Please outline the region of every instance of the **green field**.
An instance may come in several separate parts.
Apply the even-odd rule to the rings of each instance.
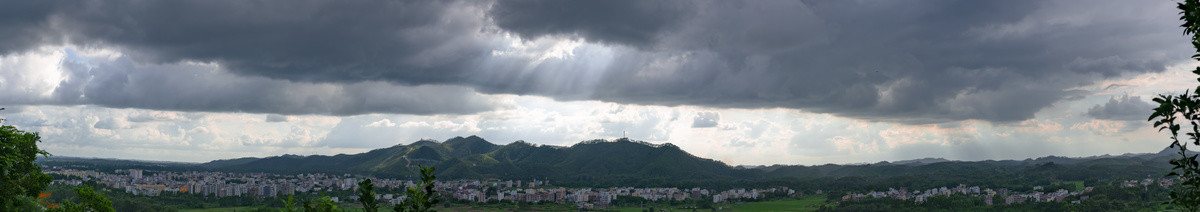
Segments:
[[[1071,191],[1079,191],[1084,189],[1085,187],[1084,182],[1082,181],[1066,181],[1063,183],[1071,184],[1075,186],[1075,189]]]
[[[755,202],[740,204],[730,204],[726,205],[726,209],[733,211],[816,211],[821,205],[825,204],[826,198],[823,196],[811,195],[795,199],[760,202]]]
[[[194,209],[185,209],[179,210],[182,212],[233,212],[246,211],[250,211],[256,208],[257,207],[226,207],[224,208],[216,208]]]

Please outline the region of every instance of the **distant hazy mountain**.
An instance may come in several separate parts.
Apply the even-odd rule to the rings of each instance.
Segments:
[[[904,165],[916,165],[929,164],[943,162],[947,162],[951,161],[943,158],[921,158],[923,159],[904,160],[891,162],[891,164]]]

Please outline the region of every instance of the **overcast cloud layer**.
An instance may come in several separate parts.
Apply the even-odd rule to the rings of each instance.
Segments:
[[[418,1],[396,0],[334,2],[310,0],[190,1],[113,0],[109,1],[0,1],[0,105],[5,123],[41,133],[47,149],[59,155],[197,161],[247,156],[352,153],[425,139],[442,139],[475,134],[501,144],[523,139],[536,144],[566,145],[585,140],[625,137],[656,143],[670,142],[700,156],[737,164],[806,164],[868,162],[933,157],[969,160],[1155,152],[1166,146],[1146,121],[1153,95],[1195,88],[1190,47],[1182,34],[1173,0],[1130,1],[872,1],[674,0],[540,1],[508,0]]]
[[[125,56],[102,52],[80,52],[72,50],[43,49],[25,54],[0,57],[0,89],[8,92],[0,92],[0,101],[12,105],[75,105],[90,104],[118,108],[135,108],[186,111],[250,112],[254,113],[351,115],[372,112],[420,114],[464,114],[486,111],[502,106],[468,88],[440,85],[400,86],[378,81],[366,81],[351,83],[320,83],[298,82],[262,77],[244,77],[222,71],[217,65],[189,63],[137,65]]]
[[[352,98],[366,98],[378,81],[403,86],[436,85],[461,86],[484,93],[541,95],[563,100],[590,100],[653,105],[693,105],[727,108],[793,108],[854,118],[906,123],[935,123],[972,119],[1000,122],[1023,121],[1057,101],[1085,94],[1071,88],[1110,78],[1163,71],[1166,65],[1186,58],[1171,1],[1130,2],[1126,1],[932,1],[910,2],[864,1],[608,1],[588,2],[556,1],[382,1],[328,2],[322,1],[122,1],[46,2],[4,2],[0,19],[0,53],[13,55],[52,45],[105,49],[122,53],[124,62],[152,69],[133,74],[168,74],[176,63],[209,63],[230,74],[293,83],[328,83],[351,87],[344,92]],[[263,107],[268,104],[293,103],[298,100],[230,104],[186,102],[215,98],[207,94],[183,93],[180,98],[157,104],[117,104],[113,102],[138,102],[138,97],[94,95],[71,103],[174,110],[243,111],[290,114],[458,113],[475,111],[482,108],[430,108],[403,103],[380,106],[360,101],[333,108],[300,105],[295,108]],[[137,89],[169,91],[210,85],[162,84]],[[239,99],[273,98],[270,91],[245,94]],[[417,91],[419,96],[444,96],[444,91]],[[110,87],[122,81],[96,81],[94,87]],[[334,98],[316,98],[312,101],[341,101]]]

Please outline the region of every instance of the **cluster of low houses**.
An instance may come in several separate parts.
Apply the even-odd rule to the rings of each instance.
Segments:
[[[1087,200],[1090,197],[1084,194],[1092,191],[1094,187],[1086,187],[1081,190],[1075,191],[1070,191],[1063,189],[1051,192],[1047,192],[1041,191],[1043,187],[1039,186],[1032,187],[1034,191],[1026,193],[1016,193],[1004,188],[998,189],[982,189],[977,186],[967,187],[961,184],[959,186],[952,188],[943,187],[921,191],[914,191],[910,192],[903,188],[898,190],[890,188],[888,191],[873,191],[866,193],[854,193],[843,196],[842,200],[860,200],[866,198],[890,198],[906,200],[912,200],[915,202],[923,202],[929,198],[937,196],[964,195],[983,198],[986,204],[991,205],[994,203],[993,197],[998,196],[1004,197],[1004,203],[1008,204],[1021,203],[1029,201],[1040,202],[1057,202],[1064,201],[1065,198],[1073,196],[1079,196],[1078,200],[1074,200],[1070,203],[1078,203],[1083,200]],[[1160,186],[1164,188],[1168,188],[1176,183],[1177,179],[1173,178],[1148,178],[1139,180],[1135,179],[1120,182],[1120,186],[1125,188],[1138,187]]]
[[[742,188],[720,191],[698,188],[683,189],[677,188],[645,188],[623,187],[601,188],[564,188],[560,187],[548,188],[529,188],[492,191],[480,186],[467,186],[445,189],[456,199],[484,202],[495,200],[499,201],[532,202],[574,203],[586,208],[599,207],[605,207],[612,203],[618,196],[624,196],[639,197],[651,201],[681,201],[704,198],[707,202],[709,197],[714,204],[739,199],[761,199],[768,193],[776,193],[788,195],[797,195],[797,191],[783,187],[756,189],[746,189]],[[465,182],[478,182],[472,180],[468,180]]]
[[[951,188],[943,187],[930,189],[922,191],[918,190],[910,191],[904,188],[898,189],[891,188],[887,191],[873,191],[865,193],[853,193],[843,196],[841,200],[859,200],[867,198],[889,198],[905,200],[911,200],[918,203],[924,202],[930,198],[939,196],[964,195],[974,197],[982,198],[987,205],[993,205],[996,196],[1004,197],[1004,204],[1010,204],[1021,203],[1029,201],[1038,202],[1061,202],[1068,197],[1079,196],[1078,200],[1073,200],[1072,203],[1078,203],[1089,198],[1086,194],[1092,191],[1094,187],[1086,187],[1080,190],[1074,191],[1069,191],[1064,189],[1060,189],[1056,191],[1041,191],[1043,186],[1035,186],[1031,192],[1025,193],[1014,192],[1004,188],[997,189],[983,188],[976,186],[967,187],[961,184],[956,187]],[[1143,180],[1133,180],[1122,183],[1123,187],[1143,186],[1158,182],[1165,187],[1170,185],[1171,180],[1167,179],[1161,179],[1157,180],[1149,179]]]
[[[113,173],[55,167],[49,167],[43,172],[74,177],[54,180],[54,183],[77,185],[85,181],[93,181],[111,188],[118,188],[135,195],[157,196],[163,192],[176,192],[221,197],[236,196],[270,197],[291,195],[297,192],[316,192],[332,190],[345,190],[357,187],[358,181],[349,176],[318,174],[304,174],[288,176],[260,173],[235,173],[190,171],[186,172],[155,172],[149,175],[144,175],[144,170],[131,169],[125,170],[117,170]],[[413,185],[411,181],[388,180],[376,182],[376,185],[394,188]]]
[[[346,175],[312,174],[284,175],[261,173],[236,173],[191,171],[183,172],[157,171],[147,175],[145,170],[131,169],[103,172],[57,167],[45,167],[44,173],[70,176],[74,177],[53,180],[59,184],[78,185],[85,181],[94,181],[111,188],[118,188],[135,195],[157,196],[164,192],[175,192],[219,197],[240,196],[261,198],[291,195],[297,193],[313,193],[338,190],[356,190],[361,179],[371,179],[378,191],[394,190],[401,191],[405,188],[417,186],[417,182],[407,180],[387,179]],[[783,187],[755,189],[738,188],[721,191],[698,188],[645,188],[623,187],[601,188],[568,188],[552,186],[548,180],[508,180],[489,179],[485,180],[456,180],[435,182],[435,189],[451,198],[479,202],[495,201],[573,203],[585,208],[605,208],[619,196],[639,197],[651,201],[678,201],[703,198],[718,203],[741,199],[758,199],[769,193],[796,195],[797,191]],[[395,194],[380,192],[376,197],[382,202],[398,204],[406,198],[400,191]],[[357,201],[358,196],[332,197],[333,201]]]
[[[1165,178],[1151,179],[1147,178],[1142,180],[1129,180],[1123,181],[1120,185],[1123,187],[1145,187],[1156,184],[1164,188],[1168,188],[1176,182],[1171,178]]]

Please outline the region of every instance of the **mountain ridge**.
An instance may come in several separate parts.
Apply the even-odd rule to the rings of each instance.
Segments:
[[[569,178],[573,175],[587,174],[599,177],[628,177],[645,176],[684,179],[714,179],[729,178],[736,170],[722,162],[693,155],[672,144],[656,144],[628,139],[603,140],[599,139],[580,142],[568,147],[531,144],[519,141],[504,145],[497,145],[477,136],[455,137],[442,141],[422,140],[406,145],[398,145],[357,154],[344,154],[329,156],[318,155],[287,157],[242,158],[211,161],[200,165],[218,170],[240,171],[287,172],[308,172],[316,170],[331,172],[364,173],[383,175],[405,175],[412,174],[416,165],[428,165],[438,167],[440,176],[452,178],[505,178],[510,177]]]

